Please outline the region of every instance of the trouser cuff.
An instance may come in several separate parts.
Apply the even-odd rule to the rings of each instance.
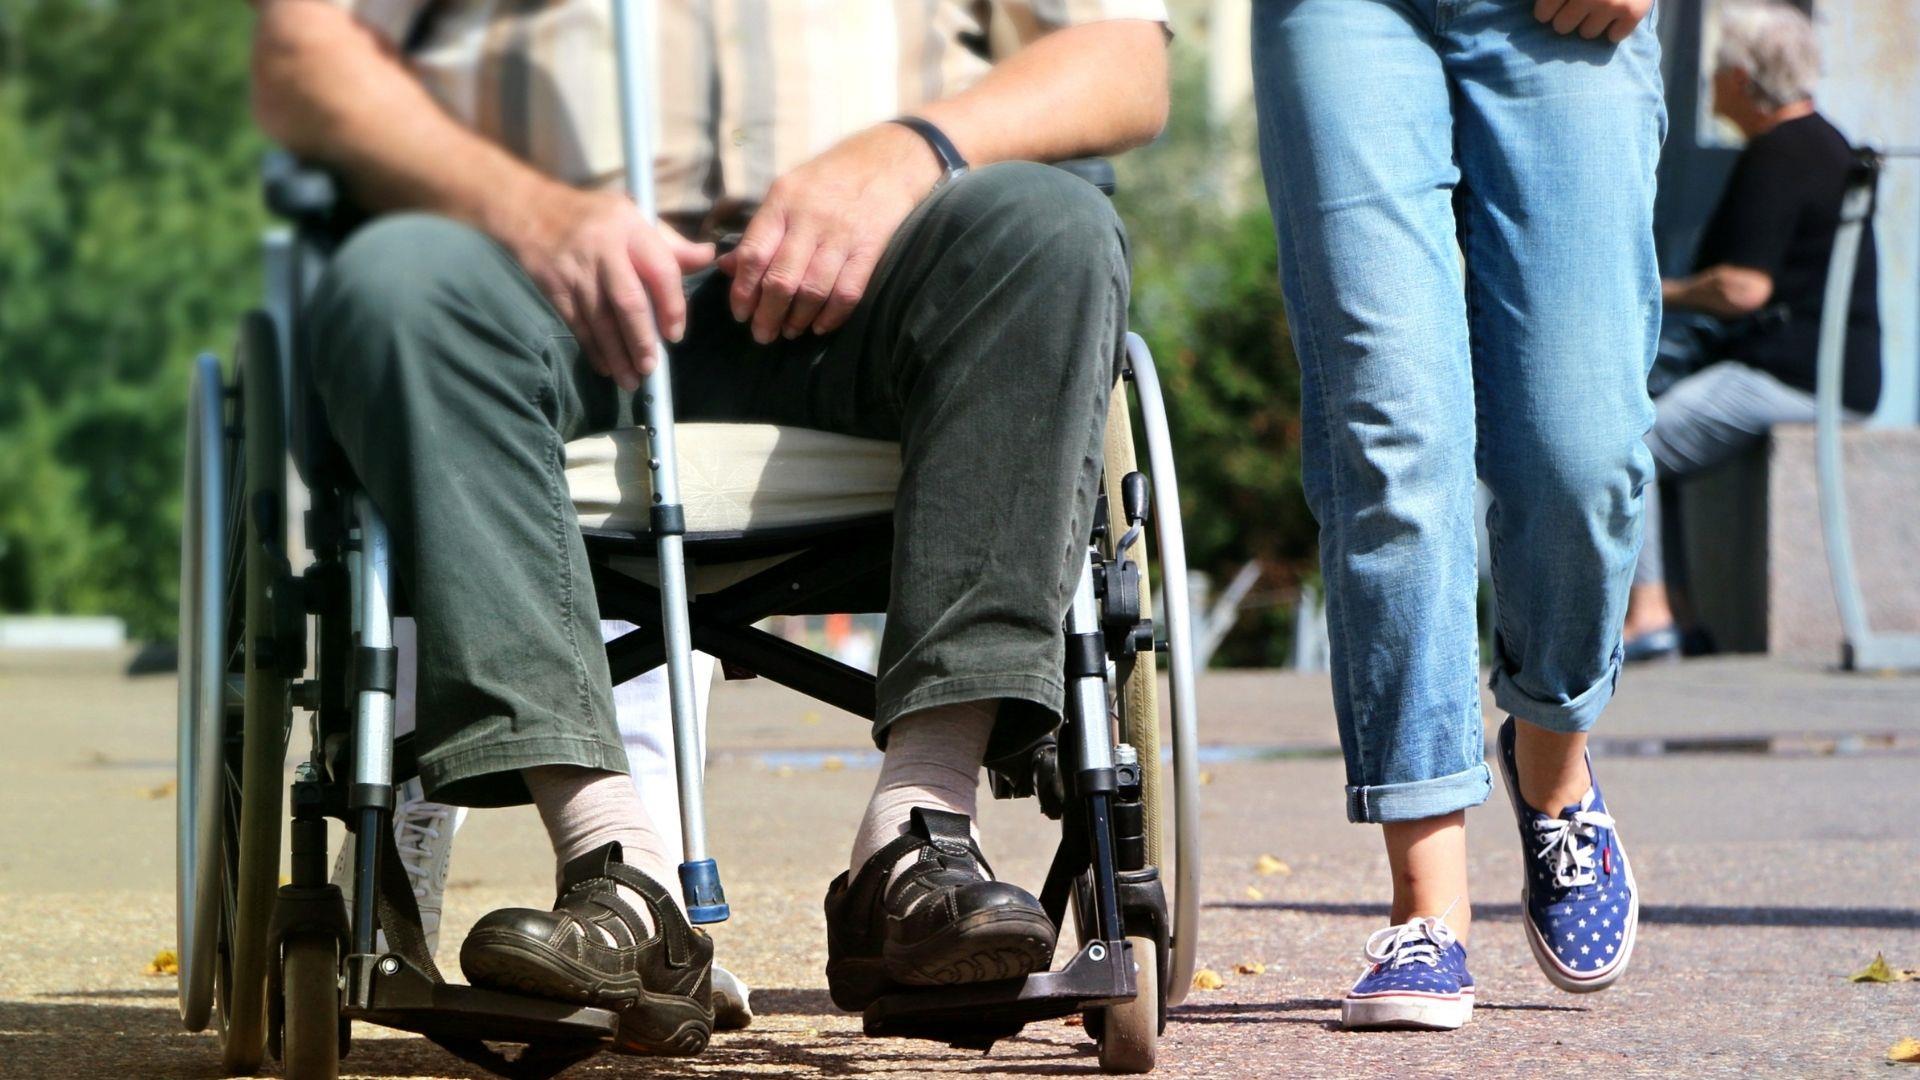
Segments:
[[[1597,681],[1575,696],[1562,700],[1549,700],[1534,696],[1521,688],[1503,664],[1497,662],[1489,681],[1496,705],[1511,716],[1550,731],[1566,734],[1585,732],[1592,728],[1614,694],[1623,658],[1622,648],[1617,644],[1605,671]]]
[[[534,735],[520,738],[493,741],[445,753],[429,754],[420,761],[420,773],[427,798],[439,802],[470,807],[500,807],[526,804],[532,799],[520,774],[521,769],[549,765],[570,765],[625,774],[630,768],[621,744],[588,737]]]
[[[1483,761],[1463,771],[1440,778],[1374,786],[1348,786],[1347,791],[1348,820],[1357,823],[1387,823],[1419,820],[1442,816],[1481,804],[1489,797],[1491,790],[1491,772]]]

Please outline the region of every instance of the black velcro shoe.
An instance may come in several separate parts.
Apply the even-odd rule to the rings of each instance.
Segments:
[[[622,862],[620,843],[611,842],[570,862],[565,869],[561,893],[552,910],[502,909],[485,915],[468,934],[460,953],[461,968],[473,985],[615,1010],[622,1017],[614,1048],[626,1053],[685,1056],[705,1049],[713,1026],[711,979],[712,941],[704,932],[691,928],[662,886]],[[616,882],[643,897],[650,911],[655,932],[645,937],[647,923],[616,891]]]
[[[990,879],[991,871],[972,838],[967,816],[919,807],[912,812],[909,830],[872,856],[854,878],[843,872],[830,886],[825,902],[829,952],[827,975],[832,1001],[843,1010],[860,1011],[881,995],[901,989],[1016,979],[1049,968],[1058,932],[1037,900],[1018,886]],[[892,868],[917,848],[919,856],[895,874]]]

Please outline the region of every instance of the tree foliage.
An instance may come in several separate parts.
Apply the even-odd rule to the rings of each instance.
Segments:
[[[249,121],[246,79],[249,19],[242,4],[158,4],[121,0],[12,0],[0,10],[0,609],[121,614],[137,636],[170,635],[174,618],[183,408],[189,362],[198,351],[226,348],[236,316],[258,293],[257,245],[263,223],[255,178],[261,147]]]
[[[1174,112],[1165,135],[1154,145],[1121,159],[1118,202],[1134,242],[1133,323],[1153,350],[1167,392],[1190,564],[1223,584],[1249,559],[1262,563],[1264,596],[1288,598],[1303,577],[1312,576],[1316,531],[1300,488],[1299,376],[1278,285],[1276,243],[1252,151],[1252,117],[1234,117],[1215,125],[1206,117],[1205,71],[1197,50],[1176,39]],[[1270,602],[1252,607],[1217,656],[1219,663],[1268,665],[1282,663],[1291,628],[1285,607]]]
[[[196,352],[228,350],[236,317],[260,296],[258,241],[266,221],[257,197],[257,166],[264,147],[247,114],[247,9],[236,3],[160,4],[123,0],[10,0],[0,8],[0,610],[111,613],[125,617],[136,636],[169,636],[175,612],[180,473],[186,374]],[[1162,141],[1122,159],[1120,205],[1134,238],[1136,325],[1152,344],[1170,397],[1192,563],[1222,582],[1249,558],[1261,560],[1269,583],[1285,590],[1309,565],[1314,532],[1299,493],[1298,381],[1274,274],[1274,240],[1248,147],[1251,123],[1208,125],[1202,59],[1184,37],[1176,41],[1176,114]],[[1284,621],[1270,612],[1246,620],[1221,657],[1230,663],[1274,662],[1285,639]]]

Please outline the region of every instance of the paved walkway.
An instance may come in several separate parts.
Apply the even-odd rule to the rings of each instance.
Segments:
[[[1845,978],[1882,950],[1895,967],[1920,968],[1920,680],[1848,676],[1755,660],[1725,660],[1630,672],[1608,721],[1601,767],[1632,848],[1648,907],[1632,974],[1609,993],[1582,999],[1555,992],[1531,965],[1516,916],[1518,858],[1502,796],[1475,814],[1472,853],[1478,897],[1473,953],[1482,1006],[1469,1028],[1449,1035],[1341,1034],[1332,1023],[1365,934],[1382,923],[1384,862],[1371,831],[1344,823],[1326,685],[1313,677],[1266,673],[1213,675],[1202,687],[1209,780],[1204,790],[1207,870],[1203,963],[1225,976],[1222,989],[1194,993],[1167,1034],[1162,1076],[1886,1075],[1885,1052],[1900,1036],[1920,1037],[1920,983],[1860,985]],[[214,1040],[178,1032],[171,980],[142,974],[148,959],[173,942],[172,679],[127,679],[106,663],[0,654],[0,1076],[210,1077],[218,1074]],[[859,724],[759,682],[718,688],[712,742],[713,839],[737,918],[717,931],[722,959],[754,984],[760,1020],[687,1063],[601,1058],[569,1076],[1095,1076],[1090,1042],[1066,1023],[1035,1025],[985,1058],[923,1042],[869,1041],[825,999],[820,901],[873,775]],[[544,902],[549,865],[536,819],[518,810],[480,813],[460,836],[448,899],[449,957],[460,930],[494,905]],[[477,1076],[421,1040],[363,1028],[347,1068],[353,1076]],[[982,825],[1004,874],[1037,883],[1049,851],[1031,804],[990,804]],[[1290,873],[1257,874],[1263,853],[1287,862]]]

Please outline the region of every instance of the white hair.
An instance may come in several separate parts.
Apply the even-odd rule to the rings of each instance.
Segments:
[[[1723,0],[1718,17],[1719,41],[1716,58],[1716,68],[1743,70],[1748,76],[1751,93],[1757,105],[1774,110],[1810,98],[1819,75],[1820,55],[1812,21],[1798,8],[1781,0]]]

